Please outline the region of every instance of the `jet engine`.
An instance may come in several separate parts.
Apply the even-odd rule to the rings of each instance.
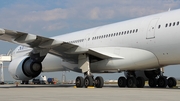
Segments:
[[[9,64],[9,68],[8,69],[13,78],[17,80],[22,80],[26,81],[31,79],[37,76],[41,73],[42,69],[42,64],[39,62],[32,60],[31,58],[27,56],[22,56],[24,57],[20,57],[12,60],[13,61]]]

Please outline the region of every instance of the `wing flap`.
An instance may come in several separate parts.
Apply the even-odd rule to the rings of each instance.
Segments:
[[[34,39],[35,41],[37,36],[32,34],[25,34],[23,35],[22,35],[14,39],[14,41],[21,43],[29,43],[34,41]]]
[[[116,53],[115,53],[114,49],[115,51],[117,47],[100,47],[98,48],[90,48],[88,52],[88,54],[90,54],[98,57],[104,59],[111,58],[120,59],[125,58]]]

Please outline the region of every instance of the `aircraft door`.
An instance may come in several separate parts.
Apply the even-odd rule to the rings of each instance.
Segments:
[[[150,39],[155,38],[155,31],[157,23],[159,19],[160,18],[156,18],[152,20],[150,21],[152,22],[150,22],[147,30],[146,39]]]

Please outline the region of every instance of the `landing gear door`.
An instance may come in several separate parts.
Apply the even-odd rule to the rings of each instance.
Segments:
[[[152,19],[148,26],[146,37],[146,39],[151,39],[155,38],[155,32],[157,23],[159,19],[160,18],[154,18],[156,19]]]

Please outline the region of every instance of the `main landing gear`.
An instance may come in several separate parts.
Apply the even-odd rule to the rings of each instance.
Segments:
[[[76,87],[79,88],[85,87],[85,88],[89,87],[93,87],[91,86],[98,88],[102,88],[104,84],[104,81],[102,77],[101,76],[97,76],[94,80],[93,76],[87,76],[84,78],[80,76],[79,75],[76,79]]]
[[[118,86],[121,87],[126,87],[126,86],[130,88],[135,87],[141,88],[144,87],[145,83],[145,81],[143,77],[136,77],[135,72],[133,71],[128,71],[127,74],[127,78],[123,77],[119,77],[118,82]]]
[[[90,86],[93,86],[97,88],[102,88],[104,85],[104,81],[102,77],[101,76],[97,76],[94,80],[94,76],[92,74],[91,76],[90,66],[89,59],[89,55],[85,54],[81,54],[80,56],[79,54],[78,60],[78,64],[80,69],[81,69],[85,76],[85,78],[84,78],[80,76],[77,77],[75,83],[76,81],[76,87],[79,88],[85,87],[86,88]]]
[[[175,78],[174,77],[170,77],[168,78],[165,76],[163,76],[163,72],[161,71],[153,70],[155,71],[150,71],[146,72],[146,76],[148,77],[148,81],[149,87],[154,88],[154,87],[165,88],[168,86],[170,88],[174,87],[174,85],[175,87],[177,83]],[[131,87],[143,88],[145,85],[145,80],[144,78],[140,76],[141,77],[136,77],[135,73],[133,71],[129,71],[127,75],[127,78],[123,77],[119,77],[118,82],[118,86],[121,87],[126,87],[133,88]]]
[[[149,77],[149,78],[148,82],[149,86],[153,88],[154,87],[166,88],[168,86],[170,88],[174,87],[174,85],[175,87],[177,83],[175,78],[174,77],[170,77],[168,78],[165,76],[163,76],[164,71],[163,73],[163,68],[160,68],[159,71],[159,75]]]
[[[151,88],[158,87],[162,88],[166,88],[168,86],[170,88],[174,87],[174,85],[175,87],[177,83],[175,78],[173,77],[169,77],[168,80],[166,76],[159,76],[159,79],[158,77],[156,78],[149,78],[149,79],[148,83]]]
[[[143,88],[145,84],[145,81],[143,77],[139,77],[135,78],[134,76],[129,76],[131,77],[127,77],[127,79],[124,77],[119,77],[118,82],[118,86],[121,87],[126,87],[126,86],[130,88],[134,87]]]

